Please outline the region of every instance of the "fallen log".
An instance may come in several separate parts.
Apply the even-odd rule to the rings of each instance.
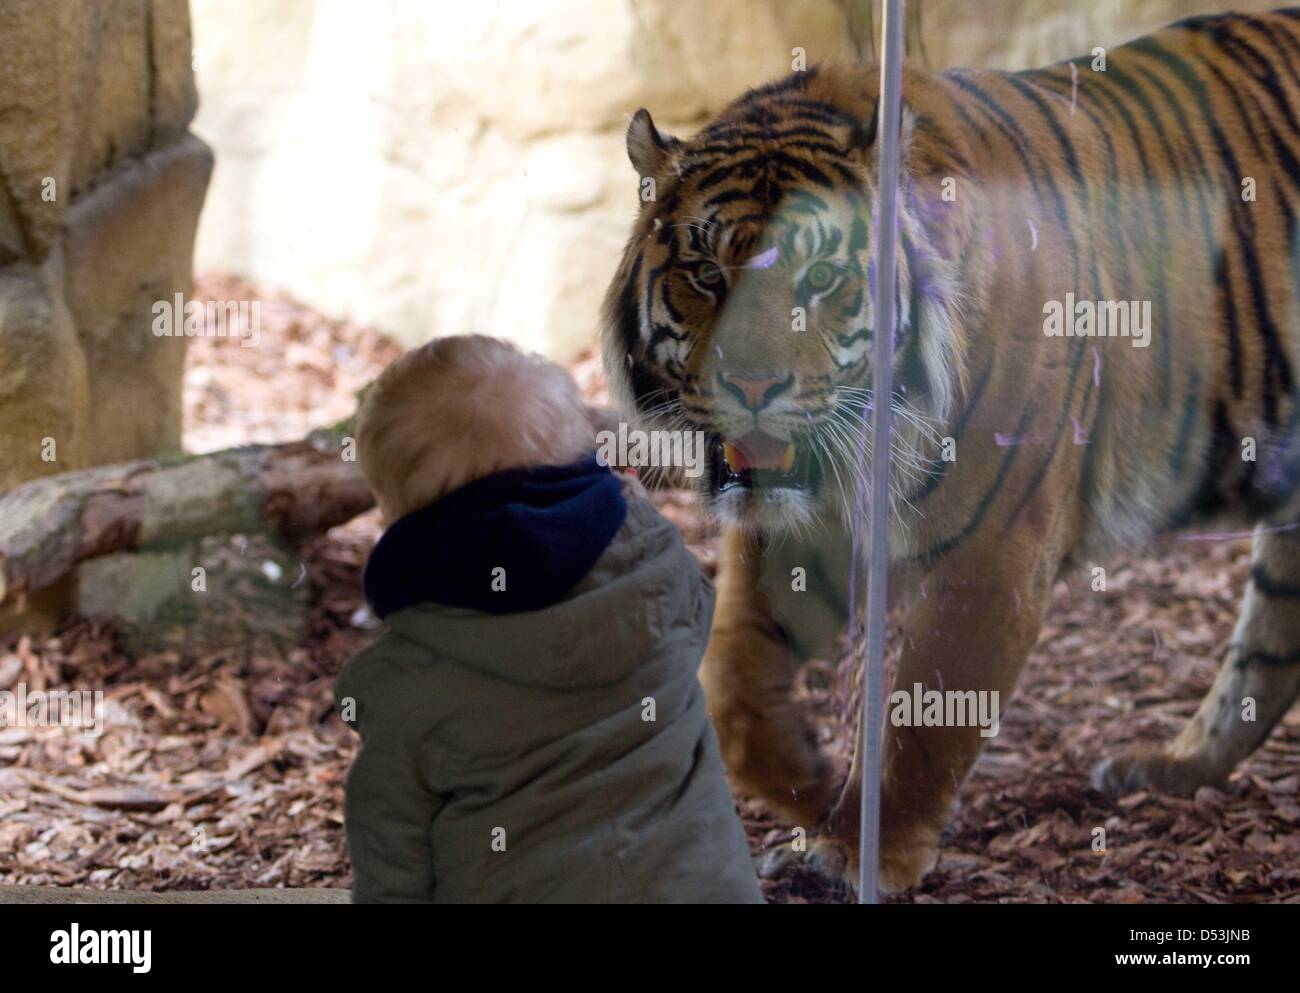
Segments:
[[[146,460],[75,471],[30,481],[0,495],[0,605],[52,585],[85,559],[217,534],[254,533],[272,527],[293,542],[345,522],[375,505],[356,462],[344,459],[344,438],[332,432],[318,432],[301,441],[278,445],[255,445],[205,454]]]
[[[253,445],[204,454],[186,455],[90,468],[32,480],[0,495],[0,607],[55,584],[82,562],[95,557],[222,534],[256,533],[272,528],[293,543],[344,523],[375,505],[357,463],[345,457],[351,418],[331,428],[313,433],[305,439],[278,445]],[[588,408],[588,416],[597,432],[617,423],[618,414],[604,408]]]

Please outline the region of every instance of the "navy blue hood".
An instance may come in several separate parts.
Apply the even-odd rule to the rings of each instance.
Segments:
[[[628,510],[618,478],[592,454],[573,464],[507,470],[474,481],[433,504],[400,518],[385,531],[371,553],[364,572],[364,595],[379,618],[418,603],[433,603],[497,614],[540,610],[560,601],[588,574],[620,528]]]

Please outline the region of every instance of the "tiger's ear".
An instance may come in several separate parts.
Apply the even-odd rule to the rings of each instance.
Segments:
[[[681,144],[676,137],[661,135],[646,108],[640,108],[633,117],[627,129],[626,144],[629,158],[639,176],[644,178],[660,175],[671,154]]]
[[[857,121],[852,128],[849,137],[848,148],[849,152],[863,152],[870,148],[876,140],[878,130],[879,104],[877,101],[869,121]]]
[[[851,127],[848,143],[848,151],[853,154],[879,153],[874,147],[879,136],[879,102],[876,102],[869,120],[859,120]],[[901,107],[900,120],[900,162],[906,165],[912,147],[917,119],[915,113],[905,100]]]

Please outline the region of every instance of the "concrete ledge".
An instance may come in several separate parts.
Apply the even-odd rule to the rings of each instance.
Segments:
[[[179,891],[154,892],[30,886],[0,885],[0,904],[345,904],[350,902],[349,890],[340,888],[282,888],[235,890]]]

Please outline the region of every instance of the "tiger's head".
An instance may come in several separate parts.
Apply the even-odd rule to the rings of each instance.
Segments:
[[[661,134],[644,108],[632,118],[627,134],[627,151],[640,179],[641,209],[604,307],[604,357],[614,394],[648,428],[705,434],[708,468],[697,482],[713,514],[728,524],[765,529],[801,529],[825,511],[846,513],[870,454],[859,449],[863,413],[870,407],[876,187],[876,72],[846,67],[802,72],[743,96],[688,141]],[[943,179],[960,177],[962,158],[910,108],[905,113],[901,192],[893,451],[897,497],[920,484],[962,378],[960,247],[972,223],[964,204],[943,195]]]

